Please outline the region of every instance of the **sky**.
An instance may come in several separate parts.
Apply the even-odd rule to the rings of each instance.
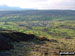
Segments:
[[[45,10],[54,9],[58,9],[67,10],[67,9],[71,10],[75,10],[75,0],[0,0],[0,5],[5,5],[18,7],[25,8],[29,8],[38,9]]]

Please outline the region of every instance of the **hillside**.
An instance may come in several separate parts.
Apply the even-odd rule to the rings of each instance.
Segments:
[[[63,41],[60,41],[60,39],[47,39],[47,37],[41,37],[43,38],[38,37],[33,34],[25,34],[20,32],[16,32],[9,30],[3,30],[1,31],[0,32],[0,55],[3,56],[13,56],[11,55],[17,56],[21,55],[24,56],[28,55],[28,56],[32,55],[30,56],[36,56],[34,55],[38,56],[36,55],[43,56],[41,55],[47,56],[45,55],[50,56],[48,55],[54,56],[55,54],[55,56],[59,55],[59,51],[66,51],[64,50],[68,51],[66,50],[70,51],[74,51],[75,49],[74,50],[75,45],[71,47],[70,47],[70,43],[72,46],[74,43],[74,41],[75,39],[69,39],[63,39]],[[67,42],[66,44],[66,40],[67,40]],[[70,48],[66,48],[68,47]],[[67,44],[68,43],[68,45]]]

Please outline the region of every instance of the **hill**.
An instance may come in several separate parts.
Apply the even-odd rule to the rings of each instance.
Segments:
[[[4,5],[0,5],[0,11],[11,11],[22,10],[33,10],[35,9],[27,8],[23,8],[11,6]]]

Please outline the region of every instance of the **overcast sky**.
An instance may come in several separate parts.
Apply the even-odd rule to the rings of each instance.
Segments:
[[[0,0],[0,5],[4,5],[13,6],[24,8],[28,8],[41,9],[71,9],[75,10],[75,0]]]

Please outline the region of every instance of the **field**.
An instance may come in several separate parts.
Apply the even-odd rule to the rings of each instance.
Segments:
[[[75,11],[67,10],[50,10],[44,11],[40,10],[42,11],[36,10],[30,10],[28,11],[1,11],[0,16],[0,34],[8,32],[9,35],[7,36],[11,37],[12,36],[18,39],[20,37],[14,33],[13,35],[9,33],[11,32],[9,31],[14,32],[18,32],[26,34],[32,34],[38,37],[39,40],[35,39],[34,39],[31,41],[26,42],[26,41],[15,42],[11,43],[14,45],[14,49],[8,50],[10,51],[4,51],[8,54],[11,54],[6,56],[11,56],[9,55],[14,56],[57,56],[59,55],[59,51],[75,51]],[[45,39],[45,40],[42,39],[46,38]],[[50,41],[47,41],[48,40]],[[2,53],[2,50],[1,51]]]

